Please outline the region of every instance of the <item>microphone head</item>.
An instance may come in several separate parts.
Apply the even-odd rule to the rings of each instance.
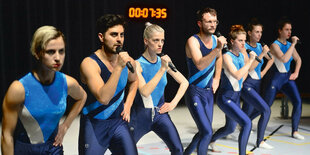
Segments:
[[[220,32],[218,31],[214,34],[218,37],[222,36]]]
[[[162,51],[161,53],[157,53],[158,56],[161,57],[165,55]]]
[[[121,46],[117,46],[116,51],[116,53],[118,53],[124,50],[122,48]]]
[[[252,51],[250,49],[246,49],[246,52],[249,53]]]

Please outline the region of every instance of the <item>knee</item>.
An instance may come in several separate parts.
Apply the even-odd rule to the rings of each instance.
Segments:
[[[266,107],[266,109],[265,107],[262,113],[265,117],[269,117],[271,113],[271,111],[270,107]]]
[[[172,155],[183,155],[183,146],[182,145],[178,145],[174,147],[170,149],[171,148],[169,148]]]
[[[240,124],[240,125],[243,129],[245,131],[249,131],[249,133],[252,127],[252,121],[251,123],[250,119],[249,119],[247,120]]]
[[[199,135],[203,138],[211,138],[213,133],[212,129],[210,128],[206,128],[208,129],[205,129],[201,131],[200,132],[201,135]]]

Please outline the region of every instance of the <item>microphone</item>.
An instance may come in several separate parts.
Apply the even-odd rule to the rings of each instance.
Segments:
[[[297,40],[297,44],[301,45],[303,43],[299,40]]]
[[[171,61],[169,62],[168,63],[169,68],[175,72],[177,72],[177,70],[173,63]],[[158,54],[157,55],[161,57],[167,54],[164,54],[163,52]]]
[[[260,63],[262,63],[261,59],[260,59],[256,56],[255,55],[255,60],[259,62]],[[246,49],[246,52],[249,53],[252,51],[250,49]]]
[[[272,60],[272,55],[270,54],[270,50],[269,52],[268,50],[267,54]],[[262,48],[263,47],[266,45],[263,41],[261,44],[262,44]]]
[[[227,44],[224,44],[223,48],[223,52],[225,53],[230,50],[228,48],[227,45]],[[222,36],[220,32],[218,30],[215,35],[218,37]]]
[[[134,69],[131,63],[130,62],[129,60],[126,64],[127,68],[131,71],[130,72],[134,73]],[[116,49],[116,53],[118,54],[123,51],[123,50],[121,46],[118,46]]]

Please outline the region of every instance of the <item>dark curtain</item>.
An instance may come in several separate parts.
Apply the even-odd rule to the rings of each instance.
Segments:
[[[264,24],[264,30],[262,40],[269,44],[276,39],[276,32],[275,28],[276,22],[281,16],[286,16],[292,20],[293,24],[293,34],[298,36],[301,40],[303,44],[296,46],[299,53],[303,60],[303,66],[297,82],[300,92],[309,93],[309,74],[306,73],[309,66],[309,61],[305,60],[309,57],[306,46],[310,44],[309,38],[310,14],[306,1],[295,1],[291,0],[273,1],[254,0],[246,1],[202,0],[190,0],[186,1],[170,0],[0,0],[0,85],[0,99],[2,101],[7,89],[12,82],[20,78],[32,69],[34,63],[30,51],[30,44],[34,31],[39,27],[43,25],[52,25],[58,28],[65,34],[66,44],[66,59],[62,71],[63,72],[72,76],[79,81],[79,66],[83,58],[89,55],[99,47],[95,26],[97,18],[106,13],[113,13],[122,14],[126,16],[128,7],[132,5],[168,7],[168,20],[151,20],[151,22],[161,25],[165,30],[165,35],[166,39],[164,48],[164,52],[168,54],[172,59],[177,68],[187,77],[187,68],[185,60],[185,51],[184,49],[186,41],[191,35],[198,32],[198,28],[195,19],[195,12],[199,9],[209,6],[215,8],[218,12],[218,18],[220,22],[218,29],[222,34],[227,36],[229,28],[232,24],[241,24],[245,25],[252,17],[256,17]],[[143,43],[142,36],[145,20],[129,20],[125,32],[125,48],[133,58],[137,59],[143,50]],[[169,83],[166,89],[166,97],[168,101],[172,99],[178,88],[178,84],[169,77]]]

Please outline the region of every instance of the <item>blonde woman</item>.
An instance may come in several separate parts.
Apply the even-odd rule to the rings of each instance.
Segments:
[[[37,61],[36,66],[33,70],[20,79],[13,82],[10,86],[3,101],[3,113],[2,128],[1,149],[3,155],[24,154],[30,155],[37,154],[63,154],[62,140],[64,136],[74,119],[79,113],[84,105],[86,98],[86,93],[74,78],[59,72],[63,65],[65,57],[65,45],[63,33],[52,26],[42,26],[34,32],[31,48],[32,54]],[[77,101],[62,124],[58,124],[66,109],[66,103],[67,94]]]
[[[158,25],[147,23],[144,32],[144,38],[145,50],[140,58],[136,59],[137,69],[137,74],[139,82],[138,91],[132,110],[131,125],[133,131],[134,139],[137,144],[141,137],[151,131],[154,131],[167,145],[171,154],[178,155],[183,154],[183,147],[176,128],[168,114],[168,112],[174,109],[184,94],[188,86],[188,82],[184,76],[178,71],[175,72],[167,66],[171,60],[167,55],[162,56],[158,56],[162,51],[165,37],[164,34],[164,30]],[[167,73],[173,77],[180,85],[180,86],[175,96],[171,102],[166,102],[164,98],[164,91],[167,83],[167,79],[166,75]]]

